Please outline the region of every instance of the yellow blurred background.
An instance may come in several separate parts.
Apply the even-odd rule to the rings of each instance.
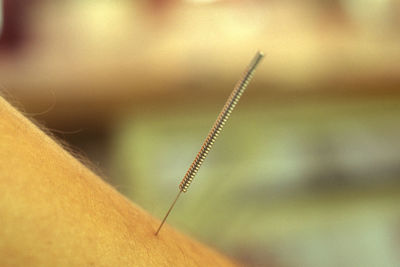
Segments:
[[[236,81],[256,51],[261,49],[266,55],[249,87],[187,194],[183,195],[169,219],[170,224],[250,266],[400,266],[400,212],[397,206],[400,200],[400,32],[400,2],[396,0],[286,0],[282,1],[266,0],[188,0],[108,1],[104,0],[26,1],[3,0],[0,11],[0,90],[5,97],[94,163],[92,167],[119,190],[160,219],[178,191],[178,184],[189,166]]]

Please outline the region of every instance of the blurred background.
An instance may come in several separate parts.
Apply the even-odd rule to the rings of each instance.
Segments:
[[[247,0],[168,0],[116,1],[98,0],[30,1],[0,0],[0,89],[3,96],[92,162],[92,168],[124,194],[156,217],[162,218],[178,190],[178,186],[235,83],[256,51],[263,50],[266,56],[230,121],[205,162],[188,193],[180,199],[168,222],[180,230],[239,260],[248,266],[400,266],[400,123],[400,2],[396,0]]]

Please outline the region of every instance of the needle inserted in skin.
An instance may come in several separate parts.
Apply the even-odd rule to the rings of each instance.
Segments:
[[[181,190],[180,190],[177,195],[175,199],[172,204],[168,210],[161,223],[155,234],[156,235],[158,235],[159,232],[165,222],[167,218],[174,206],[182,192]]]
[[[244,73],[242,77],[237,83],[234,89],[225,104],[222,110],[218,116],[215,122],[201,148],[193,162],[189,168],[179,186],[179,190],[178,194],[167,212],[155,234],[157,236],[162,227],[182,192],[186,192],[192,181],[210,150],[215,141],[230,115],[250,81],[255,70],[264,55],[262,52],[258,51],[254,57],[250,64]]]

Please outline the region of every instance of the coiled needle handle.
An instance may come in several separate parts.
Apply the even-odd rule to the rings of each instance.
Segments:
[[[234,108],[237,104],[241,96],[247,87],[253,75],[256,68],[261,60],[264,56],[263,52],[258,51],[247,68],[240,80],[238,81],[220,113],[206,138],[200,150],[196,156],[193,162],[186,173],[179,186],[179,192],[166,214],[158,229],[155,234],[157,235],[165,222],[168,216],[182,192],[186,192],[210,150],[224,126]]]

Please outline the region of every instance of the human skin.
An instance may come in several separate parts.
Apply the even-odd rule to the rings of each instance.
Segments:
[[[154,233],[160,221],[152,217],[138,206],[129,201],[78,161],[51,138],[0,97],[0,266],[235,266],[234,262],[211,249],[179,233],[166,224],[157,237]]]

